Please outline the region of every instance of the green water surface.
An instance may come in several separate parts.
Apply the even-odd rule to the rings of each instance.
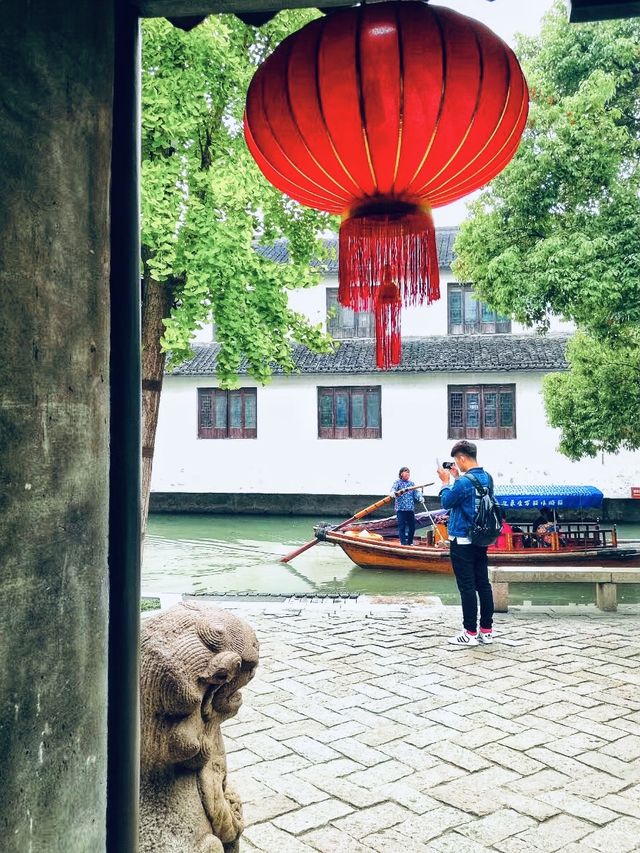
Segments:
[[[194,593],[317,594],[350,593],[386,596],[435,596],[447,605],[459,602],[454,578],[449,576],[388,570],[365,570],[354,565],[339,547],[324,543],[318,544],[286,565],[278,559],[313,537],[312,529],[318,518],[281,516],[177,515],[151,515],[143,553],[142,587],[144,593]],[[510,587],[510,601],[515,604],[529,602],[536,605],[579,603],[593,603],[595,594],[593,584],[520,584]],[[618,587],[619,603],[640,603],[640,584]],[[640,526],[620,525],[618,531],[619,538],[640,540]],[[342,519],[323,519],[338,524]]]

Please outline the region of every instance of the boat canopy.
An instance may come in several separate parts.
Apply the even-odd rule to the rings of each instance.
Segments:
[[[604,496],[600,490],[592,486],[559,486],[551,485],[547,486],[525,485],[504,485],[495,487],[494,492],[496,501],[506,508],[531,508],[548,507],[554,509],[584,509],[600,507]]]

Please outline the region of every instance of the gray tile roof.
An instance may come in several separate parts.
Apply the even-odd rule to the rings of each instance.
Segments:
[[[435,336],[403,339],[401,364],[387,372],[395,373],[470,372],[504,372],[525,371],[546,372],[567,370],[568,366],[565,355],[567,337],[558,335],[540,336],[534,334],[522,335],[499,334],[501,335]],[[294,362],[298,371],[304,374],[359,374],[379,372],[375,366],[375,345],[371,339],[341,341],[334,353],[325,355],[314,354],[300,344],[293,347]],[[194,344],[194,357],[172,371],[172,375],[210,376],[215,374],[215,367],[219,344]],[[247,364],[243,360],[238,374],[247,374]],[[282,375],[282,369],[275,366],[274,375]]]
[[[454,257],[453,246],[459,227],[436,228],[436,241],[440,268],[449,270]],[[279,239],[272,245],[257,245],[256,249],[264,258],[281,263],[287,263],[289,259],[288,250],[288,242],[284,239]],[[338,274],[338,237],[330,237],[323,241],[328,254],[327,258],[321,261],[313,260],[312,266],[324,265],[329,274]]]

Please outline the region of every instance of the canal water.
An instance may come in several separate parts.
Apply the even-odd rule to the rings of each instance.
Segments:
[[[453,576],[383,570],[365,570],[354,565],[339,547],[324,543],[318,544],[286,565],[278,559],[313,537],[312,526],[320,519],[308,517],[272,516],[165,515],[150,515],[143,555],[142,583],[143,593],[280,594],[363,594],[371,596],[436,597],[444,604],[453,604],[459,601]],[[594,602],[594,584],[525,584],[513,586],[510,591],[511,603],[553,604]],[[640,603],[640,586],[628,585],[617,588],[620,603]],[[640,540],[640,526],[620,525],[618,529],[619,538]],[[343,519],[322,519],[337,524]]]

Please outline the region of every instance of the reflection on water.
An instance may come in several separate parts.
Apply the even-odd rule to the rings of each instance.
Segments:
[[[454,577],[386,570],[363,570],[354,565],[339,547],[321,542],[287,564],[280,563],[278,559],[311,538],[316,517],[176,515],[151,515],[144,545],[142,583],[144,592],[206,593],[278,593],[287,594],[348,592],[375,595],[406,595],[437,596],[445,604],[458,603],[458,597]],[[590,603],[594,601],[594,584],[524,584],[513,586],[509,593],[514,604],[528,601],[535,604]],[[621,603],[640,602],[640,585],[618,587],[618,596]],[[620,538],[640,539],[640,527],[620,525],[618,529]],[[343,519],[324,519],[338,524]]]

